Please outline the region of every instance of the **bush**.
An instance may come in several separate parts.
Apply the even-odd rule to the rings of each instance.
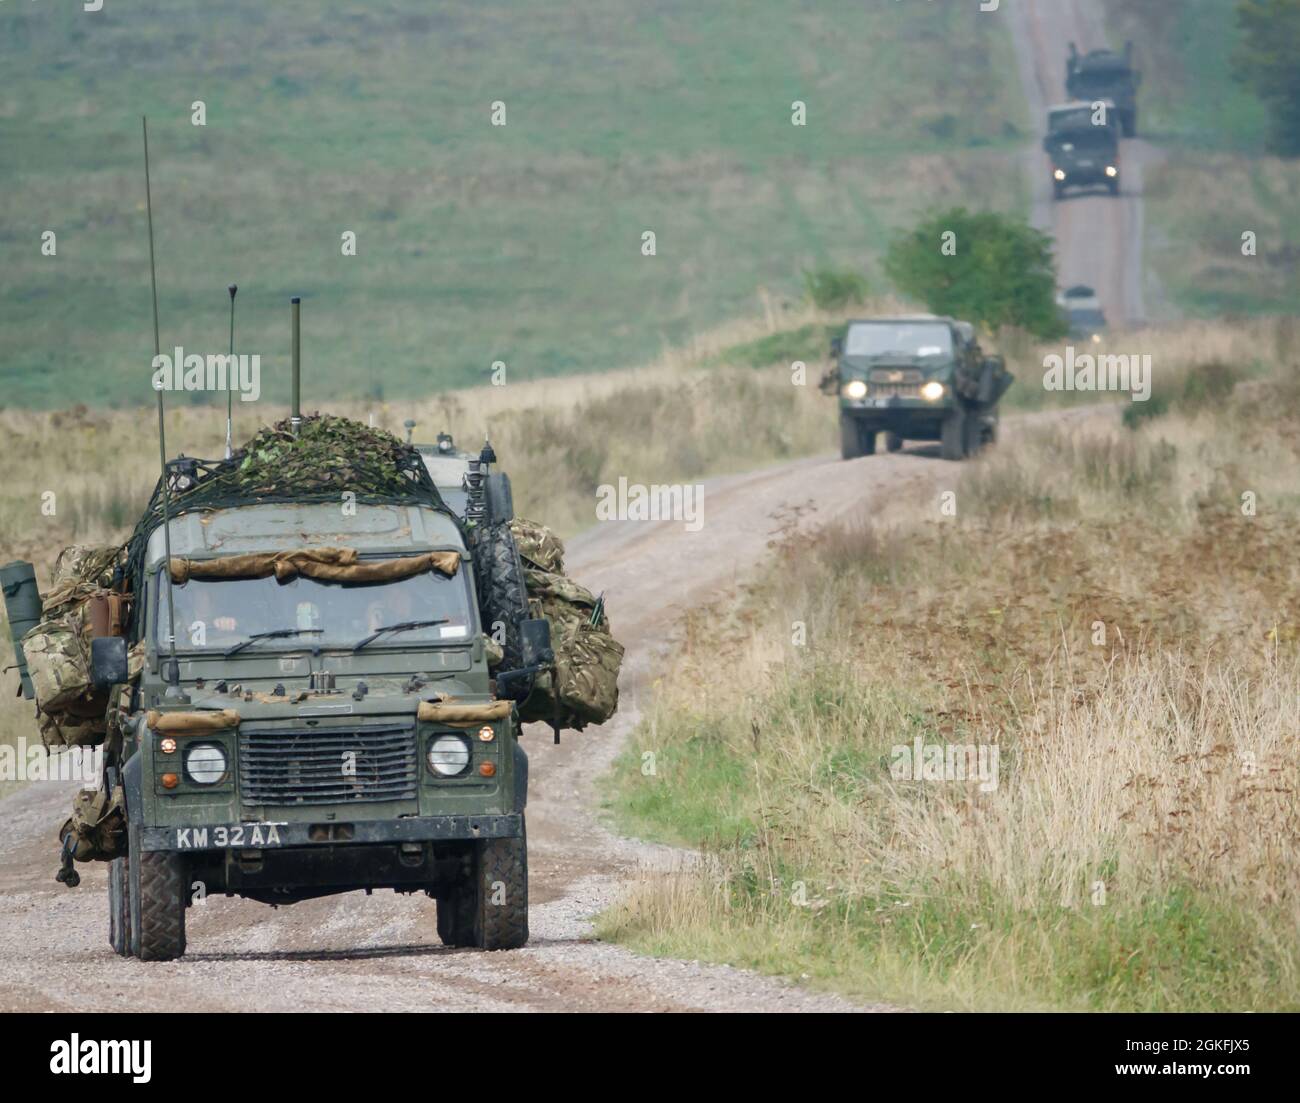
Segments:
[[[1300,0],[1238,0],[1237,17],[1243,40],[1234,58],[1234,70],[1237,80],[1250,87],[1268,108],[1271,120],[1270,145],[1275,152],[1288,157],[1300,157],[1300,67],[1296,60],[1300,50]]]
[[[1056,278],[1051,239],[1020,218],[993,213],[974,213],[958,208],[933,215],[889,246],[884,269],[903,294],[925,302],[931,311],[983,324],[992,330],[1015,325],[1043,338],[1063,337],[1066,328],[1055,302]]]
[[[869,293],[870,286],[866,278],[850,270],[823,269],[803,272],[808,298],[818,309],[829,311],[841,309],[849,305],[864,301]]]

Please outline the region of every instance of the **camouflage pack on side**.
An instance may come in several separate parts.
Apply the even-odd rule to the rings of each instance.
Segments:
[[[121,550],[117,545],[73,545],[61,551],[55,566],[52,588],[44,600],[45,618],[24,636],[22,642],[37,703],[39,732],[46,746],[94,745],[105,736],[105,697],[95,692],[91,682],[90,659],[91,628],[88,601],[111,584]]]
[[[108,861],[126,852],[126,820],[123,790],[119,783],[110,793],[105,789],[83,790],[75,797],[72,816],[64,822],[57,834],[62,844],[71,836],[73,840],[73,857],[78,861]]]
[[[616,712],[618,701],[618,680],[624,649],[612,636],[608,619],[602,615],[598,624],[591,624],[598,600],[590,591],[562,573],[563,544],[548,527],[518,518],[510,524],[524,562],[524,572],[531,613],[549,620],[556,663],[555,679],[549,672],[537,678],[533,692],[519,711],[524,722],[551,722],[558,714],[560,726],[580,730],[588,723],[604,723]]]

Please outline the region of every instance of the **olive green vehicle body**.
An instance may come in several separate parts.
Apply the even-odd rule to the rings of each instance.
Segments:
[[[170,520],[171,555],[187,559],[341,546],[356,548],[361,558],[388,559],[436,550],[462,553],[457,577],[466,590],[467,630],[460,639],[416,642],[398,633],[381,636],[362,649],[314,642],[311,636],[259,640],[234,654],[187,646],[186,625],[176,625],[177,697],[168,680],[163,530],[155,529],[148,543],[142,611],[143,671],[131,697],[120,761],[132,853],[177,852],[184,857],[186,883],[201,883],[205,892],[234,894],[276,904],[358,889],[437,893],[464,878],[479,840],[522,837],[528,770],[513,717],[458,728],[418,720],[418,705],[439,695],[469,706],[494,702],[474,591],[473,562],[454,517],[425,505],[358,505],[348,514],[336,504],[277,503],[185,513]],[[177,750],[164,751],[164,737],[145,720],[150,710],[195,712],[236,709],[240,723],[226,731],[174,735]],[[470,762],[456,777],[438,776],[426,760],[431,741],[450,732],[469,744]],[[220,746],[229,768],[217,784],[197,784],[183,767],[186,748],[201,743]],[[295,785],[292,763],[301,750],[300,775],[315,782]],[[163,785],[163,774],[179,775],[174,788]],[[493,728],[491,740],[481,738],[483,726]]]
[[[823,382],[823,389],[838,396],[842,455],[846,460],[876,452],[876,434],[887,434],[887,446],[892,452],[908,441],[939,441],[944,458],[962,459],[997,439],[998,402],[1012,381],[1000,358],[983,354],[972,325],[949,317],[920,314],[849,321],[843,335],[831,342],[832,367]],[[848,338],[854,326],[886,326],[940,327],[947,332],[950,348],[940,355],[918,356],[896,349],[874,354],[855,354]]]

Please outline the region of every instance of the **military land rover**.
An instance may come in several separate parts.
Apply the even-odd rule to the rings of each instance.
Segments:
[[[833,365],[823,381],[823,390],[839,395],[841,456],[851,459],[876,453],[877,434],[884,432],[888,451],[898,451],[907,440],[938,441],[942,457],[949,460],[962,460],[997,439],[998,402],[1014,380],[1000,357],[983,354],[972,324],[934,315],[912,315],[852,321],[831,346]]]

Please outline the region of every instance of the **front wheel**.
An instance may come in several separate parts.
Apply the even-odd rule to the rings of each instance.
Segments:
[[[165,961],[180,958],[186,950],[185,915],[186,868],[184,859],[179,853],[166,851],[146,852],[140,850],[137,841],[131,840],[126,873],[129,892],[130,952],[144,961]]]
[[[842,459],[848,460],[874,454],[876,443],[876,434],[874,430],[869,430],[853,417],[841,415],[840,424],[841,448]]]
[[[516,949],[526,944],[529,936],[528,911],[528,883],[526,829],[517,837],[481,840],[476,845],[472,890],[474,903],[473,928],[473,942],[479,949],[490,950]]]
[[[131,940],[130,895],[128,867],[129,861],[125,856],[111,860],[109,864],[108,882],[109,938],[110,944],[115,953],[124,957],[132,956]]]

